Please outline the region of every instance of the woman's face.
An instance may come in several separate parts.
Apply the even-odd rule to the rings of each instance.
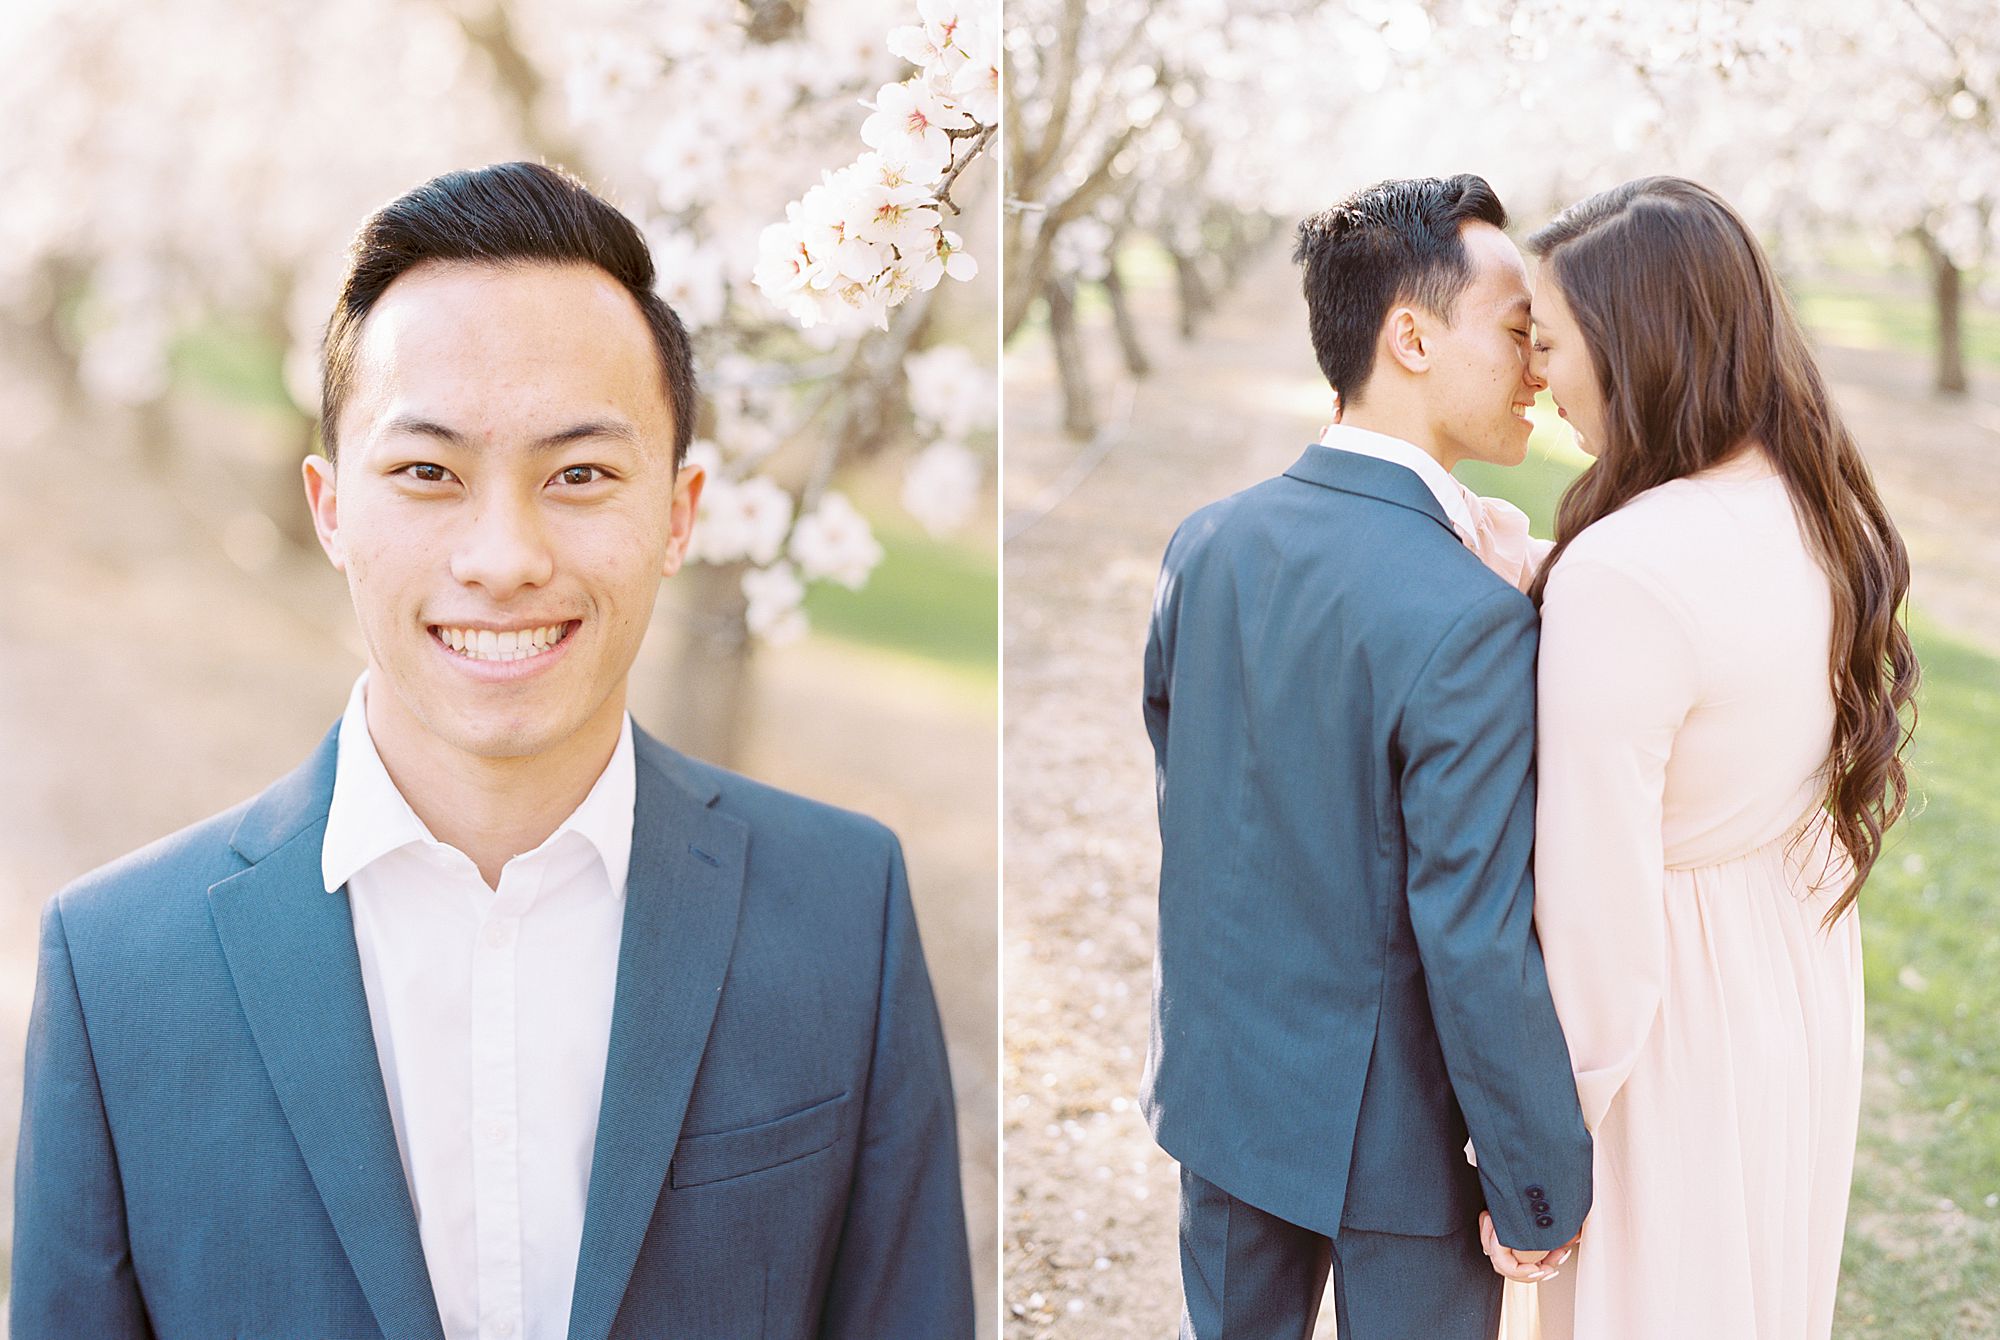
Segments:
[[[1604,398],[1589,348],[1558,284],[1553,266],[1544,260],[1538,266],[1531,309],[1533,323],[1532,370],[1536,377],[1545,382],[1560,414],[1576,432],[1579,447],[1592,456],[1600,454],[1604,424]]]

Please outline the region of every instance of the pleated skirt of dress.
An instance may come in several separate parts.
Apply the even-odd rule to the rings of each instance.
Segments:
[[[1538,1286],[1509,1285],[1502,1340],[1827,1340],[1831,1330],[1860,1109],[1863,986],[1859,920],[1851,910],[1828,931],[1820,921],[1839,893],[1823,824],[1806,841],[1779,840],[1722,863],[1665,871],[1667,986],[1646,1048],[1594,1135],[1594,1198],[1581,1243],[1558,1279]]]

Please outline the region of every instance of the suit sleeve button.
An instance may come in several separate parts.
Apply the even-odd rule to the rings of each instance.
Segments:
[[[1538,1214],[1545,1214],[1549,1212],[1551,1207],[1549,1202],[1545,1200],[1536,1200],[1531,1204],[1531,1209]]]
[[[1524,1189],[1527,1197],[1532,1200],[1539,1200],[1545,1198],[1545,1190],[1539,1185],[1531,1185]]]
[[[1536,1222],[1538,1227],[1546,1229],[1553,1226],[1554,1220],[1548,1215],[1544,1214],[1537,1217]]]

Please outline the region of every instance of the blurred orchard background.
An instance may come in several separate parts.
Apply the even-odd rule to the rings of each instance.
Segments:
[[[992,1315],[995,1250],[996,489],[998,5],[991,0],[512,0],[17,0],[0,12],[0,564],[7,573],[0,671],[0,1188],[9,1188],[38,913],[49,894],[87,869],[249,795],[303,759],[338,713],[364,657],[342,583],[315,546],[298,475],[316,440],[318,346],[353,230],[372,209],[439,172],[521,157],[566,166],[619,206],[648,234],[665,296],[692,329],[704,394],[694,451],[710,472],[692,565],[667,586],[631,688],[637,720],[683,749],[888,821],[903,835],[951,1050],[983,1314]]]
[[[1330,394],[1313,361],[1290,243],[1295,220],[1381,177],[1478,172],[1494,183],[1523,235],[1580,197],[1650,172],[1681,173],[1716,187],[1753,221],[1776,259],[1914,557],[1912,619],[1925,669],[1910,818],[1897,828],[1860,904],[1867,958],[1868,1085],[1836,1335],[1911,1340],[2000,1335],[2000,483],[2000,16],[1989,0],[1723,0],[1602,3],[1591,0],[1009,0],[1005,60],[1005,632],[1005,1334],[1014,1338],[1170,1335],[1178,1314],[1174,1165],[1153,1144],[1134,1102],[1147,1038],[1158,851],[1150,758],[1139,714],[1140,655],[1159,557],[1174,525],[1197,506],[1284,469],[1330,417]],[[1526,466],[1459,471],[1472,486],[1519,501],[1548,536],[1556,498],[1585,460],[1544,401]]]

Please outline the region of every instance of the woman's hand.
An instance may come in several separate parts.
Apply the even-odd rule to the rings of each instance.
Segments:
[[[1572,1255],[1577,1239],[1551,1251],[1516,1251],[1499,1243],[1490,1213],[1482,1211],[1480,1217],[1480,1235],[1482,1248],[1496,1272],[1508,1279],[1531,1284],[1543,1282],[1556,1276],[1560,1266]]]

